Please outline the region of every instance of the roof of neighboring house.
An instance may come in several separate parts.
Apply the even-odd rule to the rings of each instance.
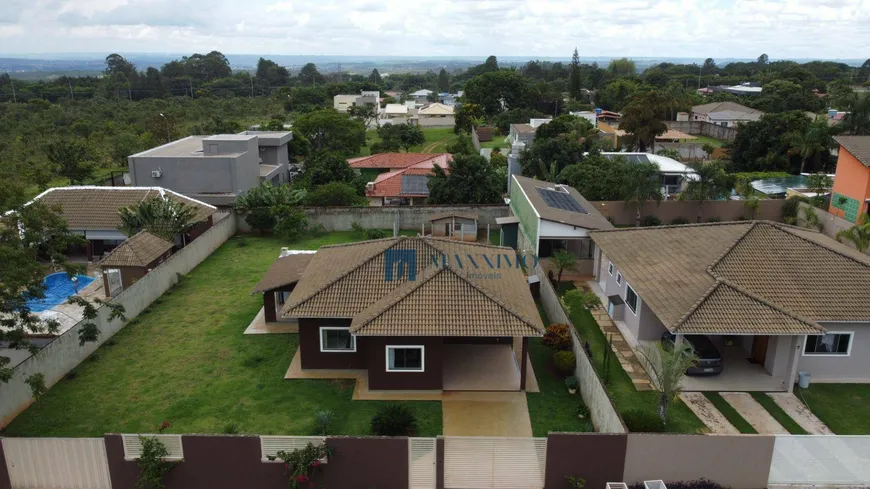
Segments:
[[[858,284],[870,282],[870,258],[818,232],[768,221],[736,222],[597,231],[590,233],[596,244],[645,303],[670,331],[688,334],[764,334],[769,335],[820,334],[826,330],[818,323],[828,321],[870,321],[870,311],[863,304],[865,292]]]
[[[699,105],[692,107],[692,113],[701,114],[705,115],[717,112],[732,111],[747,114],[757,113],[759,117],[765,113],[751,108],[735,102],[725,101],[727,102],[717,102]]]
[[[435,93],[431,90],[426,89],[423,89],[416,91],[409,94],[411,96],[416,97],[427,96],[433,93]]]
[[[290,284],[298,281],[314,255],[313,253],[297,253],[277,258],[272,264],[253,289],[251,293],[260,293]]]
[[[697,139],[696,136],[690,135],[681,131],[669,129],[664,133],[655,137],[655,139],[666,140],[675,140],[673,139],[688,140]]]
[[[366,190],[366,195],[372,197],[426,197],[429,195],[428,184],[428,180],[432,173],[431,167],[411,167],[380,174],[376,179],[374,183],[374,188]]]
[[[140,231],[116,247],[99,262],[100,267],[146,267],[174,247],[173,243],[146,231]]]
[[[458,264],[453,257],[479,256],[479,264],[485,263],[483,256],[503,254],[514,250],[482,244],[461,243],[444,239],[417,237],[399,237],[348,244],[320,247],[283,307],[284,317],[352,318],[351,332],[363,336],[542,336],[544,329],[522,270],[516,267],[498,268],[499,278],[486,277],[491,271],[481,269],[481,274],[468,273],[469,262]],[[391,260],[397,256],[408,257],[408,270],[414,274],[414,280],[410,280],[410,272],[386,279],[388,254]]]
[[[631,163],[651,162],[657,165],[661,173],[666,174],[674,174],[687,175],[696,173],[692,168],[671,158],[664,156],[650,153],[630,152],[602,152],[601,156],[609,159],[620,158],[624,158]]]
[[[364,168],[376,168],[399,169],[405,168],[423,163],[431,160],[438,163],[447,162],[450,158],[450,153],[438,153],[434,154],[422,153],[381,153],[369,156],[353,158],[348,160],[349,165],[353,168],[361,169]]]
[[[528,124],[522,123],[518,123],[516,124],[512,124],[510,125],[516,132],[521,134],[528,133],[535,133],[537,129]]]
[[[403,104],[387,104],[384,109],[384,114],[408,114],[408,107]]]
[[[711,112],[707,114],[710,119],[716,121],[758,121],[763,113],[756,111],[750,112],[746,112],[734,110],[723,110],[721,111]]]
[[[870,136],[835,136],[833,139],[863,164],[866,166],[870,166]]]
[[[541,219],[589,229],[612,229],[613,225],[589,202],[575,188],[565,185],[558,185],[540,180],[536,180],[518,175],[512,176],[518,184]],[[547,203],[541,193],[556,192],[561,193],[560,197],[567,198],[570,205],[572,200],[583,211],[573,211],[551,205]]]
[[[70,230],[116,230],[122,225],[118,209],[137,204],[152,198],[165,197],[191,206],[196,209],[195,222],[203,221],[218,210],[213,206],[160,187],[110,187],[90,186],[52,187],[33,199],[59,208]]]
[[[454,115],[454,108],[450,106],[439,103],[431,103],[426,105],[419,109],[418,115]]]
[[[430,222],[438,220],[456,217],[466,219],[474,220],[478,220],[478,214],[465,212],[455,211],[450,211],[452,212],[437,213],[430,216],[427,220]]]

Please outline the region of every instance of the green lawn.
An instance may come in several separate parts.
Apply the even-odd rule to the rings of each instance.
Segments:
[[[740,433],[745,434],[757,434],[757,431],[752,427],[750,423],[743,418],[718,392],[704,392],[705,397],[711,402]]]
[[[492,141],[489,141],[480,143],[481,148],[500,148],[503,154],[506,154],[510,152],[510,144],[505,141],[505,136],[494,136]]]
[[[752,392],[751,394],[754,399],[765,408],[765,410],[781,424],[789,433],[797,435],[805,435],[809,433],[805,430],[780,407],[771,397],[764,393],[760,392]]]
[[[835,433],[839,435],[870,435],[870,384],[826,384],[814,383],[807,389],[796,389],[795,395],[802,399],[814,414],[822,421]]]
[[[695,135],[695,139],[689,141],[691,142],[703,145],[704,144],[710,144],[717,148],[722,146],[725,142],[725,141],[717,139],[707,136],[699,135]]]
[[[568,393],[562,376],[556,372],[552,365],[552,350],[543,345],[540,338],[530,338],[529,345],[529,353],[538,384],[540,392],[526,394],[533,433],[534,437],[545,437],[550,432],[575,432],[592,431],[589,418],[580,419],[577,415],[578,405],[584,403],[579,393],[572,395]],[[539,305],[539,312],[545,324],[549,324],[546,314]]]
[[[425,141],[422,145],[412,146],[409,150],[410,153],[439,153],[446,152],[446,146],[450,143],[457,137],[453,132],[453,128],[422,128],[425,136]],[[358,156],[367,156],[371,154],[370,147],[372,144],[381,140],[376,130],[370,130],[366,132],[366,147],[361,148]]]
[[[610,396],[616,408],[620,413],[635,409],[644,410],[657,413],[657,405],[658,393],[654,391],[637,391],[630,379],[620,365],[617,359],[611,354],[610,359],[610,380],[605,379]],[[589,311],[584,310],[571,314],[572,321],[582,340],[589,343],[589,347],[592,353],[591,358],[593,364],[601,375],[603,364],[603,353],[608,346],[606,339]],[[694,433],[706,431],[706,427],[686,405],[678,400],[670,406],[668,431],[680,433]],[[573,284],[563,284],[559,291],[561,295],[573,288]]]
[[[246,335],[241,334],[262,305],[262,297],[249,292],[278,254],[281,246],[312,250],[324,245],[358,240],[352,232],[335,232],[290,243],[276,238],[233,237],[194,270],[181,284],[162,296],[155,303],[76,369],[78,375],[72,380],[62,380],[6,428],[5,436],[51,436],[66,437],[101,436],[106,432],[155,433],[163,421],[171,422],[170,433],[219,433],[227,424],[234,423],[242,433],[301,435],[314,434],[314,412],[328,408],[336,413],[332,429],[334,434],[369,435],[371,417],[385,403],[372,401],[351,401],[352,381],[303,380],[282,379],[298,345],[298,335]],[[434,436],[443,433],[440,402],[408,402],[417,414],[421,436]]]

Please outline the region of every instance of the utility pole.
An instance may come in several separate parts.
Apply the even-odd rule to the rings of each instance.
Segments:
[[[169,122],[168,120],[163,113],[159,113],[159,116],[163,118],[166,123],[167,139],[167,143],[171,143],[170,128]]]
[[[701,75],[703,67],[703,63],[699,68],[698,84],[698,88],[700,91],[701,85]]]

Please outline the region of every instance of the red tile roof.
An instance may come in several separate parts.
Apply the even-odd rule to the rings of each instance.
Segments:
[[[407,175],[433,175],[432,168],[437,165],[449,172],[449,167],[446,163],[442,164],[435,161],[425,161],[410,167],[380,174],[376,179],[374,183],[374,188],[366,191],[366,195],[370,197],[427,197],[427,194],[401,194],[401,188],[402,176]],[[452,155],[446,155],[451,156],[448,161],[452,161]]]
[[[363,168],[377,168],[398,169],[405,168],[425,162],[430,161],[441,163],[449,161],[451,155],[447,153],[430,154],[424,153],[382,153],[369,156],[349,159],[348,162],[352,168],[362,169]]]

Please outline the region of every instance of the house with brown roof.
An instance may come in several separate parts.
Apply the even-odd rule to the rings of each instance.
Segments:
[[[296,322],[281,316],[281,311],[288,297],[295,287],[312,258],[313,253],[292,253],[285,247],[278,258],[273,263],[254,288],[250,294],[263,294],[263,310],[264,320],[266,324],[278,322]]]
[[[767,221],[735,222],[594,231],[589,233],[597,246],[595,280],[589,284],[602,297],[608,312],[629,344],[636,347],[658,341],[666,334],[680,338],[692,335],[705,335],[720,351],[724,370],[718,376],[686,378],[685,390],[734,390],[791,391],[798,372],[807,372],[814,382],[870,382],[870,308],[866,307],[866,290],[860,285],[870,283],[870,258],[818,232]],[[703,362],[697,367],[714,369]]]
[[[726,101],[724,102],[717,102],[698,105],[692,107],[691,116],[691,121],[697,121],[708,122],[717,125],[728,127],[735,127],[740,124],[747,122],[756,121],[760,119],[764,112],[734,102]]]
[[[526,389],[527,376],[531,377],[528,359],[528,338],[542,336],[544,328],[522,270],[518,265],[515,252],[506,248],[426,237],[398,237],[322,247],[311,258],[286,300],[281,312],[284,318],[298,320],[299,347],[290,369],[297,365],[300,372],[319,371],[320,376],[350,371],[362,372],[370,390],[491,390],[520,391]]]
[[[857,223],[860,216],[870,212],[870,136],[835,136],[835,140],[840,146],[829,212],[853,223]]]
[[[437,213],[430,216],[427,220],[430,224],[431,228],[431,235],[435,237],[443,237],[465,241],[469,241],[473,242],[477,241],[478,223],[479,216],[474,213],[467,212],[451,211],[452,212]]]
[[[367,175],[373,175],[378,172],[376,177],[366,185],[366,194],[370,206],[401,205],[422,205],[429,196],[428,181],[436,165],[448,171],[452,156],[448,153],[428,154],[406,153],[383,153],[364,157],[355,158],[348,160],[349,165],[360,173]]]
[[[119,212],[121,208],[137,204],[153,198],[170,199],[193,207],[196,211],[194,220],[198,224],[183,236],[179,236],[176,245],[183,246],[210,228],[213,223],[212,218],[217,209],[213,206],[170,190],[159,187],[113,187],[91,186],[69,186],[49,189],[35,197],[33,201],[38,201],[56,208],[72,233],[83,236],[86,240],[86,249],[70,249],[68,254],[72,257],[84,255],[88,262],[103,256],[128,239],[120,230],[122,223]]]
[[[138,281],[154,268],[162,263],[170,257],[175,247],[174,243],[145,231],[140,231],[110,251],[99,263],[103,277],[103,289],[107,297],[115,297]]]

